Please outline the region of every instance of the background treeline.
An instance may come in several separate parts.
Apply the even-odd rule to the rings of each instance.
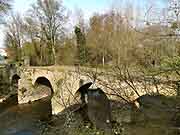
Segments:
[[[9,48],[9,58],[13,61],[21,61],[26,57],[30,57],[30,64],[39,66],[42,65],[73,65],[77,64],[91,66],[104,66],[121,65],[133,66],[133,65],[145,67],[158,66],[162,64],[167,58],[171,61],[176,56],[176,60],[180,55],[180,46],[179,36],[177,35],[177,31],[180,22],[176,19],[172,20],[168,25],[161,24],[160,22],[155,24],[145,23],[136,28],[137,18],[134,14],[133,5],[127,4],[123,11],[117,8],[113,8],[102,15],[97,13],[90,17],[89,21],[85,20],[80,10],[77,14],[77,23],[69,30],[69,22],[73,19],[68,16],[67,9],[63,6],[61,2],[54,0],[46,0],[44,1],[38,0],[27,12],[24,16],[17,14],[11,15],[6,26],[7,29],[5,43],[6,47]],[[176,12],[175,10],[170,12]]]

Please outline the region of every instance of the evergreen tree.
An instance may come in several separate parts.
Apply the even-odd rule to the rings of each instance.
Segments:
[[[86,40],[85,35],[77,25],[75,28],[75,30],[76,38],[78,50],[78,58],[80,65],[84,65],[87,61],[86,52]]]

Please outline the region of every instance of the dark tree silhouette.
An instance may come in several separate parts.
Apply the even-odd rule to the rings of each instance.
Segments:
[[[80,65],[84,65],[87,61],[86,52],[86,40],[85,35],[78,26],[76,26],[74,31],[76,35],[76,39],[78,47],[78,58]]]

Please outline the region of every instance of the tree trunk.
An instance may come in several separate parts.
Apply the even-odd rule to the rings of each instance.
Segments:
[[[103,48],[103,55],[102,62],[104,68],[105,62],[105,48]]]
[[[53,58],[54,60],[54,65],[57,65],[57,58],[56,60],[57,56],[56,58],[56,52],[54,44],[52,47]]]
[[[103,54],[102,63],[104,68],[105,61],[105,58]]]

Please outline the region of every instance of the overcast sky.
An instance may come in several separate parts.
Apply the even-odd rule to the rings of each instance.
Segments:
[[[88,19],[94,12],[103,13],[107,11],[110,7],[115,6],[116,6],[117,9],[120,4],[121,6],[123,2],[125,3],[128,1],[129,3],[133,3],[135,6],[136,7],[143,9],[147,8],[148,4],[152,4],[153,2],[159,5],[159,7],[163,7],[167,4],[166,0],[130,0],[63,0],[63,4],[72,14],[74,10],[78,8],[82,9],[83,12],[86,19]],[[23,15],[28,10],[31,5],[37,1],[38,0],[14,0],[13,7],[13,12],[18,12]],[[3,26],[0,26],[0,47],[4,46],[3,45],[3,43],[4,35]],[[149,3],[150,2],[152,3]]]

